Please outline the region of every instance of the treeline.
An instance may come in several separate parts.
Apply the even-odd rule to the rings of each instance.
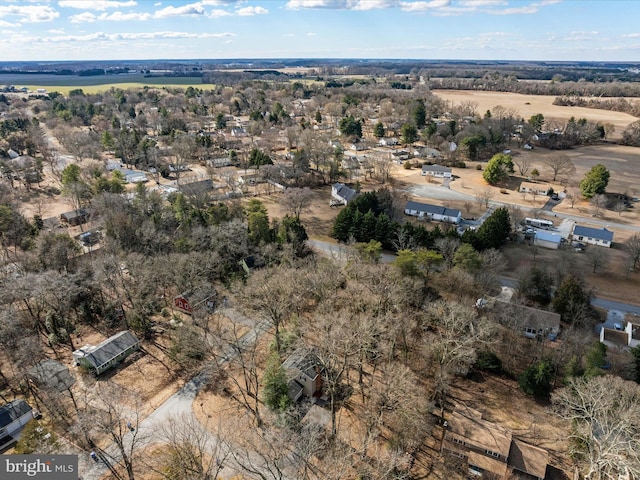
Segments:
[[[406,222],[402,224],[393,220],[393,201],[389,190],[382,189],[375,191],[362,193],[353,200],[339,213],[334,222],[332,233],[333,237],[342,242],[367,243],[371,241],[379,242],[384,249],[395,251],[405,250],[409,248],[421,248],[430,249],[434,248],[438,239],[448,237],[458,239],[471,245],[475,250],[480,251],[492,248],[496,249],[505,244],[511,232],[511,223],[509,214],[506,208],[500,208],[494,211],[477,230],[468,229],[460,236],[453,225],[447,224],[444,230],[438,225],[428,231],[424,226]]]
[[[560,96],[555,99],[553,103],[554,105],[565,106],[574,106],[607,110],[627,113],[633,116],[640,117],[640,103],[623,98],[607,99],[599,98],[587,98],[580,96]]]

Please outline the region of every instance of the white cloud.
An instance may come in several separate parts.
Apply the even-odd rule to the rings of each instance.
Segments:
[[[400,7],[403,11],[410,12],[426,12],[426,11],[438,9],[450,6],[450,0],[431,0],[429,1],[403,2],[399,3]]]
[[[88,12],[83,12],[83,13],[76,15],[70,16],[69,19],[71,23],[92,23],[96,21],[97,17],[95,14]]]
[[[258,6],[254,7],[252,6],[247,6],[236,10],[236,14],[239,16],[253,16],[257,15],[266,14],[268,13],[268,10],[262,7]]]
[[[10,28],[18,26],[20,24],[16,24],[9,22],[5,22],[7,21],[0,20],[0,27],[6,27]]]
[[[179,7],[169,6],[155,12],[154,18],[167,18],[176,16],[191,15],[205,15],[205,10],[203,5],[200,1],[199,3],[187,4]]]
[[[153,4],[154,7],[161,6],[162,4],[162,2],[157,2]]]
[[[58,3],[59,6],[65,8],[72,8],[86,10],[104,11],[110,8],[115,8],[132,7],[137,5],[137,2],[132,0],[125,1],[107,0],[60,0]]]
[[[491,7],[507,5],[509,2],[502,0],[462,0],[458,3],[464,7],[480,8],[478,7]]]
[[[338,9],[346,8],[347,0],[289,0],[286,5],[286,8],[291,9],[321,8]]]
[[[65,33],[64,29],[51,29],[47,30],[48,33],[60,35]]]
[[[17,17],[17,21],[21,21],[27,23],[35,23],[51,21],[59,17],[59,13],[53,8],[47,5],[0,5],[0,19],[7,17]]]
[[[360,11],[368,10],[381,9],[395,7],[399,4],[398,0],[289,0],[286,5],[286,9],[312,9],[316,8],[335,9],[362,10]]]
[[[169,39],[182,39],[205,38],[222,38],[233,37],[236,35],[228,32],[218,33],[197,33],[170,31],[163,31],[159,32],[141,32],[119,33],[111,33],[97,32],[85,35],[63,35],[47,37],[37,37],[33,40],[48,43],[81,42],[99,41],[140,40]]]
[[[534,14],[538,12],[540,8],[550,5],[554,5],[560,3],[560,0],[543,0],[539,2],[532,3],[518,7],[506,8],[502,10],[488,10],[488,13],[496,15],[523,15]]]
[[[230,16],[233,15],[229,12],[225,10],[217,9],[213,9],[207,16],[211,18],[218,18],[223,17]]]
[[[316,36],[316,33],[313,32],[309,32],[305,35],[312,37],[312,36]]]

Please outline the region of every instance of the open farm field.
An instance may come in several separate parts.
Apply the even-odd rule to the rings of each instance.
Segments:
[[[127,88],[159,87],[185,88],[189,86],[204,88],[213,88],[213,84],[203,84],[200,77],[146,77],[141,74],[85,76],[10,74],[0,74],[0,85],[14,85],[18,88],[25,87],[33,91],[44,87],[48,92],[57,91],[67,96],[71,89],[82,88],[85,93],[98,93],[113,88],[129,89]]]
[[[638,119],[626,113],[580,107],[561,106],[553,105],[556,95],[529,95],[501,92],[472,91],[458,90],[433,90],[435,95],[453,104],[459,104],[463,102],[473,102],[477,104],[477,114],[482,115],[486,110],[490,110],[499,105],[507,109],[513,109],[526,120],[535,114],[542,113],[547,121],[554,120],[565,122],[571,117],[584,118],[593,122],[614,124],[615,130],[611,138],[620,138],[623,130],[631,123]],[[637,103],[640,99],[635,99]]]

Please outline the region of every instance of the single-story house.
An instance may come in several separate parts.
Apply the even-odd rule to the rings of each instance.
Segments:
[[[80,209],[72,211],[63,213],[60,216],[60,220],[66,223],[71,226],[77,226],[83,224],[87,222],[89,217],[89,213],[84,209]]]
[[[624,330],[606,328],[602,328],[600,332],[600,342],[601,342],[610,347],[627,348],[632,348],[640,345],[640,324],[631,322],[627,322]]]
[[[424,204],[412,201],[408,201],[405,207],[404,214],[411,216],[416,216],[419,218],[426,218],[433,220],[456,224],[460,223],[461,219],[461,212],[458,210],[445,207],[427,204]]]
[[[205,179],[186,183],[181,183],[178,187],[180,191],[186,195],[201,195],[213,190],[213,181],[210,179]]]
[[[247,130],[244,128],[241,127],[231,128],[231,136],[234,137],[243,137],[247,136]]]
[[[452,169],[449,167],[442,166],[435,164],[437,165],[423,165],[421,173],[422,176],[430,176],[440,178],[452,178]]]
[[[336,183],[332,185],[331,194],[332,198],[344,205],[346,205],[356,197],[359,193],[342,183]]]
[[[20,430],[31,420],[34,418],[34,413],[32,408],[25,400],[19,399],[8,403],[0,407],[0,452],[18,440]]]
[[[29,376],[38,386],[42,386],[60,391],[68,390],[75,382],[75,378],[71,375],[68,367],[53,359],[46,359],[39,362],[29,370]]]
[[[131,354],[140,349],[140,342],[131,331],[122,331],[105,340],[96,346],[90,345],[86,345],[72,353],[76,365],[85,367],[92,371],[96,376],[115,366]]]
[[[282,366],[288,378],[289,396],[292,401],[298,401],[301,397],[311,398],[321,391],[322,381],[320,373],[320,369],[315,355],[303,348],[298,348],[283,362]]]
[[[560,325],[561,315],[555,312],[538,309],[524,305],[508,303],[501,301],[496,301],[493,305],[493,310],[504,317],[508,317],[507,323],[513,326],[522,332],[527,338],[546,337],[554,340],[560,332]]]
[[[576,224],[573,229],[572,236],[572,240],[600,246],[611,247],[614,233],[606,228],[599,229],[590,227],[582,226]]]
[[[537,195],[547,195],[552,188],[553,188],[550,184],[546,183],[539,183],[523,181],[519,188],[519,193],[534,193]]]
[[[627,332],[623,330],[619,330],[603,327],[600,332],[600,342],[604,344],[609,347],[616,347],[622,349],[629,347],[629,336]]]
[[[381,138],[377,143],[381,146],[394,146],[399,144],[400,143],[398,139],[394,137],[389,137],[391,138]]]
[[[212,288],[202,288],[189,292],[184,292],[174,297],[173,302],[175,308],[187,314],[192,315],[194,310],[200,306],[204,306],[206,310],[211,312],[215,309],[216,291]]]
[[[406,150],[396,150],[392,152],[392,156],[394,160],[399,161],[404,161],[409,159],[410,158],[410,154],[411,153]]]
[[[117,168],[121,172],[124,177],[125,182],[130,183],[145,183],[149,180],[145,173],[125,168]]]
[[[461,459],[467,463],[470,474],[474,476],[482,476],[486,473],[502,479],[511,478],[514,472],[520,472],[525,474],[530,478],[542,480],[546,477],[546,473],[548,462],[548,452],[538,447],[533,446],[514,438],[510,430],[501,426],[483,419],[481,412],[468,408],[459,408],[453,412],[448,420],[442,445],[442,451]]]
[[[206,160],[206,164],[211,167],[218,168],[226,167],[231,165],[231,161],[229,157],[221,157],[217,158],[214,158]]]
[[[558,249],[560,245],[562,240],[562,236],[557,233],[550,232],[545,230],[537,229],[533,235],[534,245],[546,248],[553,249]]]

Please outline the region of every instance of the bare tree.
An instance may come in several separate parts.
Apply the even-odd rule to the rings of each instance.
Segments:
[[[484,189],[476,192],[476,202],[480,207],[489,208],[490,201],[493,197],[493,191],[489,187]]]
[[[632,267],[631,268],[635,269],[640,261],[640,234],[634,234],[624,243],[624,247],[627,252],[629,256]]]
[[[592,198],[590,202],[594,209],[594,211],[593,215],[596,216],[600,216],[601,214],[602,209],[606,207],[607,201],[606,195],[602,194],[597,194]]]
[[[288,211],[298,219],[300,218],[301,213],[305,212],[309,206],[313,197],[313,193],[310,188],[306,187],[302,188],[288,188],[284,193],[282,200],[283,205]]]
[[[551,396],[557,414],[569,422],[570,453],[583,467],[584,478],[588,480],[611,480],[623,477],[632,478],[640,478],[640,387],[636,384],[612,375],[594,377],[588,380],[580,378],[571,380],[568,386]]]
[[[581,195],[580,190],[578,186],[573,185],[569,187],[568,186],[565,196],[565,198],[569,200],[571,208],[574,208],[575,202],[579,199]]]
[[[113,448],[99,449],[99,454],[110,469],[113,476],[119,480],[135,480],[137,468],[137,460],[139,451],[146,442],[145,436],[138,427],[142,413],[142,400],[138,394],[110,382],[101,382],[95,384],[96,396],[79,414],[84,427],[95,434],[105,435],[111,440]],[[122,472],[117,467],[121,462],[126,472]]]
[[[456,250],[460,246],[461,242],[459,239],[448,236],[440,238],[435,241],[435,246],[437,250],[441,253],[444,259],[445,270],[450,270],[453,266],[453,261]]]
[[[526,176],[531,166],[531,158],[526,155],[521,155],[517,156],[513,159],[514,164],[518,167],[519,175]]]
[[[556,181],[557,175],[564,176],[569,176],[575,173],[575,167],[569,156],[565,154],[560,153],[556,153],[544,159],[544,164],[552,170],[553,174],[553,181]]]
[[[597,270],[606,266],[608,262],[609,258],[608,251],[603,247],[595,246],[588,249],[586,254],[589,265],[591,265],[593,269],[592,272],[597,274]]]
[[[163,444],[158,455],[154,455],[148,462],[150,468],[162,477],[168,480],[180,479],[189,480],[217,479],[224,466],[229,454],[223,443],[208,429],[210,425],[203,425],[191,414],[183,414],[171,417],[160,427],[159,438]]]
[[[621,215],[627,208],[627,206],[625,202],[621,200],[618,200],[614,205],[614,209],[621,217]]]

